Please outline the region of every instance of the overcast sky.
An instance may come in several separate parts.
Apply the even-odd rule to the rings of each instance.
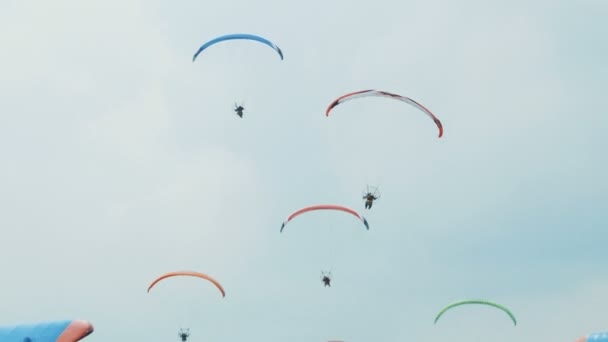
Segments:
[[[0,1],[0,208],[1,322],[5,324],[69,318],[89,319],[97,329],[86,341],[177,341],[178,327],[191,327],[191,342],[283,341],[320,342],[335,338],[350,342],[388,341],[571,341],[590,332],[608,330],[605,308],[608,303],[608,228],[608,165],[604,135],[608,125],[605,91],[608,87],[608,3],[603,0],[485,0],[278,1],[4,0]],[[410,105],[384,98],[364,98],[337,106],[329,118],[323,115],[328,104],[341,94],[364,89],[380,89],[412,97],[433,111],[444,124],[444,135],[440,140],[433,122]],[[318,212],[297,218],[280,234],[280,223],[295,209],[317,203],[340,203],[362,212],[371,225],[367,232],[358,220],[341,213]],[[284,61],[268,46],[249,41],[230,41],[213,46],[192,63],[192,54],[205,42],[222,34],[242,32],[263,35],[283,49]],[[190,279],[168,280],[147,294],[147,284],[163,272],[193,269],[218,278],[228,294],[223,299],[212,285]],[[499,310],[477,306],[454,308],[433,325],[435,314],[452,300],[484,298],[509,306],[518,319],[517,327]],[[370,211],[364,210],[361,194],[367,184],[380,185],[382,196]],[[319,273],[331,268],[334,278],[331,288],[324,288]],[[245,101],[245,117],[240,120],[232,110],[235,101]]]

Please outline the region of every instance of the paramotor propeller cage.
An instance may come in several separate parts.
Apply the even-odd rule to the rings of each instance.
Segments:
[[[369,194],[373,195],[375,198],[376,199],[380,199],[381,195],[381,193],[378,186],[374,186],[366,185],[366,189],[365,192],[362,193],[362,197],[366,197]]]
[[[187,341],[188,338],[190,334],[189,332],[189,328],[184,329],[182,328],[181,328],[178,333],[179,338],[180,336],[181,341]]]

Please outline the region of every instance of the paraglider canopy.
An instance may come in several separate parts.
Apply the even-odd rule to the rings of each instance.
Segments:
[[[333,108],[340,104],[351,100],[360,98],[373,96],[389,98],[401,101],[409,104],[420,110],[433,120],[439,130],[439,137],[441,138],[443,134],[443,127],[439,119],[428,109],[419,103],[408,97],[384,91],[369,89],[370,90],[365,90],[349,93],[341,96],[335,100],[327,107],[326,112],[326,116],[328,117]]]
[[[283,53],[281,49],[276,45],[267,39],[257,35],[242,33],[236,34],[229,34],[218,37],[211,40],[202,45],[193,56],[193,62],[195,61],[200,53],[209,47],[217,43],[225,41],[238,39],[251,40],[259,42],[268,46],[275,50],[279,55],[282,61],[284,58]]]
[[[83,320],[63,320],[61,321],[53,321],[5,326],[0,326],[0,341],[5,342],[77,342],[94,332],[93,326],[90,322]]]
[[[486,305],[494,307],[499,309],[505,312],[511,319],[514,325],[518,325],[515,317],[510,310],[503,306],[499,304],[492,302],[484,300],[461,300],[463,301],[458,301],[448,305],[441,310],[436,317],[434,323],[436,323],[443,314],[447,311],[455,307],[463,305],[476,304]]]
[[[207,280],[210,282],[219,290],[223,297],[225,297],[225,293],[224,289],[220,283],[216,280],[208,275],[203,273],[192,271],[178,271],[174,272],[170,272],[162,275],[153,281],[148,287],[147,292],[149,292],[156,284],[165,279],[173,277],[184,276],[195,277]]]
[[[600,332],[598,333],[593,333],[587,336],[580,337],[574,341],[577,342],[608,342],[608,332]]]
[[[216,280],[210,276],[206,274],[200,272],[192,271],[176,271],[163,274],[152,281],[149,285],[147,289],[148,293],[159,283],[167,279],[177,277],[192,277],[198,279],[198,280],[203,279],[212,284],[218,289],[222,296],[222,299],[226,295],[225,291],[222,285]],[[190,335],[189,328],[185,329],[181,328],[178,333],[179,338],[184,342],[187,340]],[[187,326],[191,324],[180,324],[180,326]],[[192,304],[192,301],[189,301],[188,304]]]
[[[280,232],[282,232],[286,224],[292,220],[296,217],[309,212],[320,210],[332,210],[344,212],[354,216],[361,220],[365,226],[368,231],[369,229],[369,225],[366,219],[356,211],[350,208],[344,206],[331,204],[323,204],[319,205],[314,205],[302,208],[296,211],[289,215],[287,219],[282,223],[281,227]]]

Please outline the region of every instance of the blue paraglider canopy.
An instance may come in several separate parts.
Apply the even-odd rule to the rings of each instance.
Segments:
[[[217,43],[228,40],[241,39],[258,41],[274,49],[279,55],[282,61],[283,59],[283,54],[280,48],[276,45],[270,41],[262,37],[256,35],[250,34],[245,34],[242,33],[238,34],[230,34],[218,37],[211,40],[202,45],[194,55],[193,58],[193,63],[200,53],[207,48]]]
[[[0,326],[0,341],[5,342],[76,342],[82,339],[92,333],[94,329],[90,322],[81,320],[65,320],[61,321],[53,321],[23,324]]]

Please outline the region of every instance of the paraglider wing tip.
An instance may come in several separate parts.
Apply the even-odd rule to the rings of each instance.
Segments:
[[[200,53],[201,53],[203,49],[199,48],[193,56],[192,58],[192,62],[196,62],[195,61]]]
[[[435,122],[439,129],[439,133],[438,137],[441,138],[443,135],[443,127],[441,123],[437,118],[435,121]]]
[[[336,101],[332,102],[328,107],[326,110],[326,117],[328,117],[331,110],[335,107],[336,107],[339,102],[337,99]]]
[[[276,49],[278,53],[280,56],[281,60],[284,60],[284,56],[282,51],[277,45]]]

